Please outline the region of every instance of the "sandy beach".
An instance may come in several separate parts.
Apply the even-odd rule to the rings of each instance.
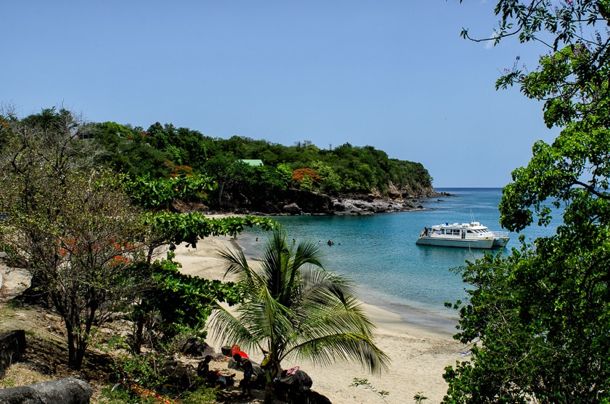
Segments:
[[[356,363],[339,362],[329,367],[319,367],[307,362],[283,364],[285,368],[297,365],[313,378],[313,389],[325,395],[334,403],[415,403],[414,396],[419,393],[428,398],[425,403],[437,403],[441,401],[446,391],[446,384],[442,377],[445,366],[450,365],[463,358],[460,353],[467,348],[452,339],[449,334],[407,324],[400,315],[377,306],[362,303],[370,318],[377,326],[375,336],[377,345],[388,354],[391,359],[390,370],[378,375],[370,375]],[[217,255],[218,250],[235,246],[236,241],[226,237],[214,237],[201,240],[195,249],[180,245],[176,250],[176,260],[182,264],[182,273],[212,279],[223,279],[224,273],[223,261]],[[352,386],[354,378],[368,379],[368,386]],[[379,394],[381,390],[389,393],[384,397]],[[219,351],[219,347],[210,341],[211,345]],[[259,355],[253,354],[254,359]]]

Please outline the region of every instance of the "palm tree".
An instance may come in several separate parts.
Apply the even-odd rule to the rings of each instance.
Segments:
[[[323,269],[317,245],[309,242],[287,245],[285,232],[276,230],[266,244],[262,267],[256,271],[249,264],[241,249],[225,250],[220,253],[227,263],[227,273],[236,274],[244,285],[245,295],[244,301],[233,311],[220,307],[212,314],[209,326],[212,336],[219,338],[223,343],[238,344],[248,350],[260,349],[265,355],[265,368],[268,386],[281,371],[281,363],[285,358],[310,359],[321,365],[331,364],[338,359],[355,360],[373,373],[387,368],[389,358],[374,344],[372,333],[374,326],[367,318],[358,302],[351,292],[350,283],[343,277]]]

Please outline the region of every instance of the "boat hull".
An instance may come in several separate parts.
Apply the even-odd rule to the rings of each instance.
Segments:
[[[478,240],[466,239],[451,239],[431,237],[420,237],[415,244],[420,245],[424,245],[446,247],[464,248],[481,249],[490,249],[494,248],[494,239],[482,239]]]
[[[494,239],[493,248],[504,248],[508,242],[510,238],[506,237],[498,237]]]

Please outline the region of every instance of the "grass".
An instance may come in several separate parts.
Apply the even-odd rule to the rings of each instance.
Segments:
[[[7,388],[26,385],[51,380],[51,377],[42,373],[38,370],[27,363],[15,363],[8,368],[4,376],[0,381],[0,388]]]

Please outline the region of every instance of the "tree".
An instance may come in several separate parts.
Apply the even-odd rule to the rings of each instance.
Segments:
[[[230,155],[217,155],[208,160],[205,165],[205,171],[215,178],[218,184],[217,191],[217,202],[219,207],[223,207],[223,199],[225,188],[229,188],[238,178],[243,170],[247,170],[249,167],[240,161],[234,158]]]
[[[3,191],[0,195],[0,210],[6,217],[0,224],[0,236],[3,249],[14,262],[30,270],[33,276],[33,285],[62,317],[66,328],[69,366],[75,369],[80,369],[93,326],[103,324],[112,310],[138,288],[131,280],[127,267],[141,256],[139,249],[133,242],[140,231],[138,216],[112,174],[91,168],[90,156],[94,155],[88,141],[79,139],[79,123],[66,111],[45,110],[41,115],[29,117],[20,122],[15,119],[7,129],[9,141],[0,156]]]
[[[215,311],[208,326],[211,332],[226,342],[236,343],[247,349],[260,349],[265,355],[265,369],[268,387],[281,370],[281,362],[289,356],[311,359],[322,364],[329,364],[338,359],[354,359],[372,371],[378,371],[387,367],[388,358],[373,342],[372,331],[374,327],[364,314],[359,303],[352,294],[349,283],[345,278],[324,270],[318,256],[318,247],[312,243],[300,243],[296,246],[288,244],[284,233],[276,229],[267,243],[260,272],[251,268],[242,251],[224,251],[220,253],[227,263],[227,273],[236,274],[242,283],[245,296],[243,301],[234,312],[221,308]]]
[[[528,165],[513,171],[513,181],[504,189],[500,208],[502,225],[517,232],[537,220],[540,225],[549,224],[554,208],[563,208],[562,221],[555,235],[537,239],[531,247],[525,244],[506,258],[489,257],[468,265],[463,271],[464,280],[474,285],[468,303],[455,305],[460,309],[460,331],[455,337],[465,343],[475,343],[471,360],[446,369],[445,375],[449,388],[445,402],[606,402],[610,399],[610,276],[606,265],[610,256],[610,193],[608,188],[610,173],[610,62],[609,45],[610,1],[568,1],[555,6],[549,1],[506,1],[497,2],[496,11],[502,18],[493,40],[498,41],[516,34],[521,41],[539,41],[549,48],[549,53],[542,56],[538,70],[527,74],[516,68],[498,80],[499,88],[518,83],[526,96],[544,101],[544,115],[547,126],[560,126],[562,131],[552,144],[537,142],[533,148],[533,156]]]
[[[177,335],[186,331],[200,337],[205,337],[204,326],[217,301],[222,301],[231,305],[239,302],[241,298],[240,290],[234,283],[211,280],[191,276],[180,273],[180,264],[173,261],[174,255],[171,251],[166,259],[155,261],[151,263],[143,262],[134,268],[147,285],[138,296],[137,300],[132,306],[133,333],[129,341],[133,353],[139,354],[143,343],[146,342],[150,348],[163,351],[163,347]]]

